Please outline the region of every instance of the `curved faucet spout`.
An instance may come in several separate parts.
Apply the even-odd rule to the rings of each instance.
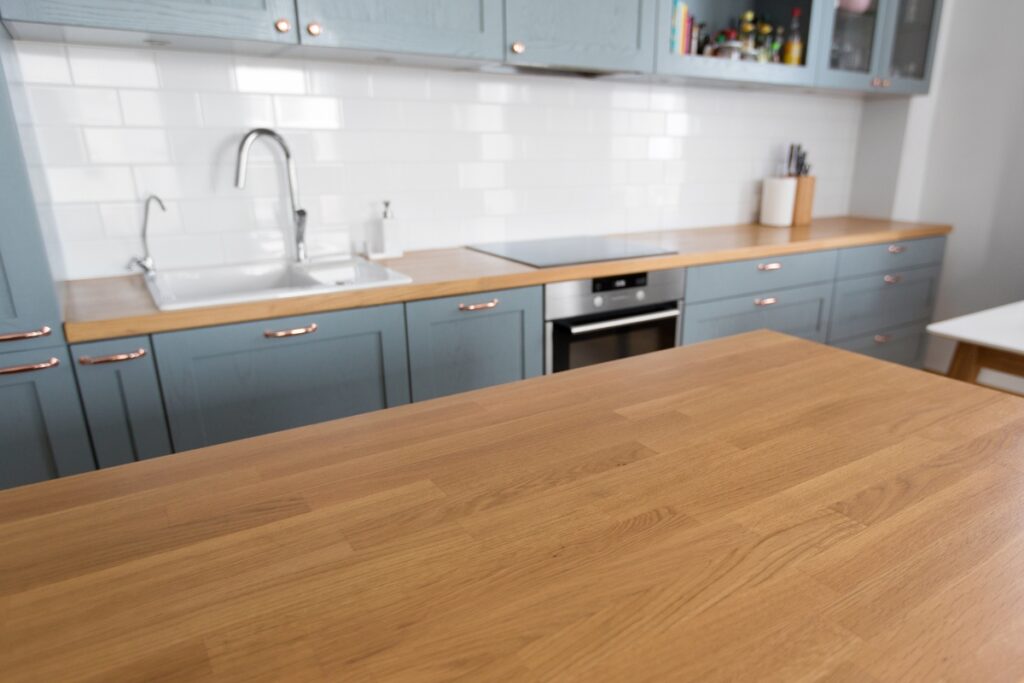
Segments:
[[[305,237],[306,212],[298,206],[298,181],[294,161],[289,147],[283,137],[274,130],[267,128],[257,128],[250,131],[243,137],[238,150],[235,185],[239,189],[244,189],[246,181],[249,152],[255,141],[264,136],[269,138],[277,143],[283,151],[286,164],[290,205],[295,231],[295,245],[296,261],[303,262],[308,260]]]

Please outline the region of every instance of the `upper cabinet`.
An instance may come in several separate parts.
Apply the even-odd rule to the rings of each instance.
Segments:
[[[835,0],[835,5],[826,14],[824,29],[828,49],[819,55],[818,85],[845,89],[875,92],[912,94],[927,92],[937,39],[942,0]]]
[[[502,0],[297,0],[300,41],[305,45],[345,48],[362,50],[501,61],[503,54],[503,35]]]
[[[656,72],[660,74],[692,78],[786,85],[813,85],[822,45],[820,26],[833,0],[685,0],[658,0]],[[754,12],[754,22],[746,21],[748,12]]]
[[[63,344],[61,313],[50,271],[10,98],[2,70],[0,70],[0,352],[41,348]]]
[[[117,30],[293,44],[298,42],[294,0],[168,0],[150,1],[128,0],[0,0],[0,15],[7,25],[21,23]],[[15,30],[16,35],[35,33]]]
[[[523,66],[618,72],[651,72],[654,61],[654,18],[657,0],[505,0],[506,28],[505,58],[508,63]]]
[[[887,39],[882,68],[882,78],[892,92],[911,94],[928,93],[937,44],[942,5],[942,0],[899,0],[889,4]]]

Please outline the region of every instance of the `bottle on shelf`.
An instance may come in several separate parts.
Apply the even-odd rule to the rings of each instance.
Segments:
[[[804,47],[801,26],[801,22],[802,10],[798,7],[794,7],[792,11],[792,16],[789,31],[783,49],[783,64],[800,66],[802,64]]]

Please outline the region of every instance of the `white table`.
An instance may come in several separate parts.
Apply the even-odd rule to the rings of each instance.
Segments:
[[[1022,301],[931,324],[927,329],[930,334],[957,341],[957,348],[947,376],[976,384],[979,372],[984,368],[1024,377],[1024,301]]]

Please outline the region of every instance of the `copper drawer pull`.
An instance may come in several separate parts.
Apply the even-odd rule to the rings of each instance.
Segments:
[[[889,343],[892,339],[891,335],[880,334],[874,336],[874,342],[877,344],[884,344]]]
[[[492,309],[498,306],[499,302],[499,299],[495,298],[490,301],[484,303],[472,304],[464,304],[460,303],[458,306],[458,311],[468,312],[472,312],[481,310]]]
[[[11,333],[0,335],[0,342],[15,341],[43,337],[48,336],[52,333],[52,329],[48,326],[44,326],[39,329],[25,332]]]
[[[903,279],[903,277],[899,275],[886,275],[883,279],[886,284],[896,284],[900,283]]]
[[[757,269],[762,272],[767,271],[772,271],[781,270],[783,266],[782,264],[777,262],[771,263],[764,263],[758,264]]]
[[[274,331],[269,330],[264,332],[264,336],[267,338],[283,338],[303,335],[313,333],[317,331],[318,327],[317,323],[312,323],[308,326],[303,328],[298,328],[286,330]]]
[[[83,356],[79,357],[79,363],[82,365],[95,365],[133,360],[146,356],[146,349],[140,348],[135,351],[111,355],[95,357]]]
[[[778,303],[777,298],[773,297],[769,297],[765,298],[759,298],[754,300],[754,304],[757,306],[762,307],[770,306]]]
[[[890,245],[888,248],[888,252],[891,254],[900,254],[906,252],[906,247],[898,245]]]
[[[55,367],[61,363],[57,357],[52,357],[48,360],[40,363],[12,366],[4,368],[0,368],[0,375],[9,375],[48,369]]]

